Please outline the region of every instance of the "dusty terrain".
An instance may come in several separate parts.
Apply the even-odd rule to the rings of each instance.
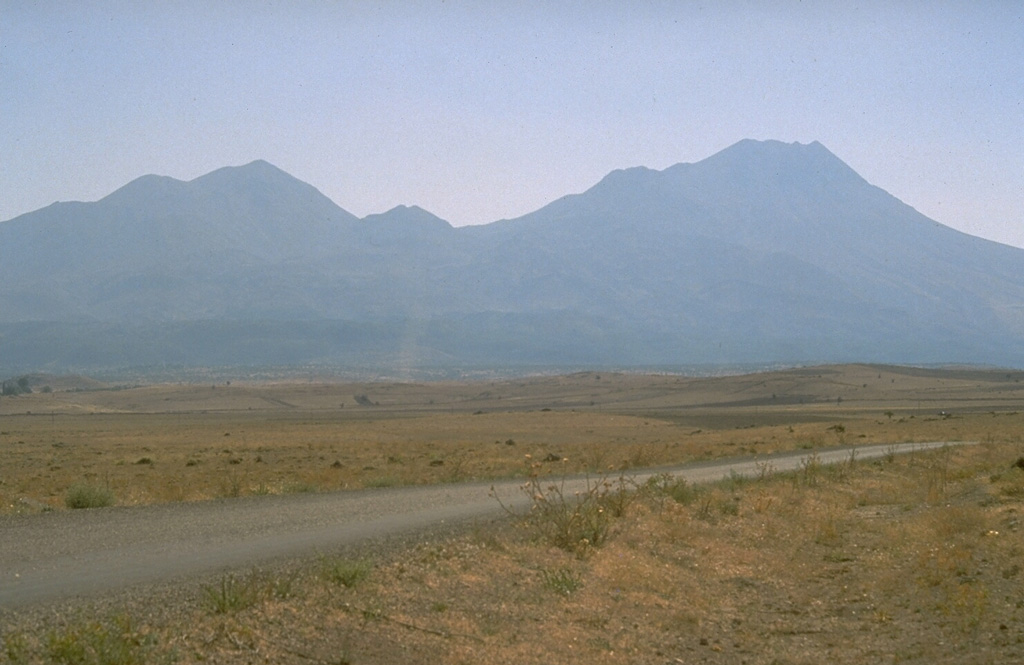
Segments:
[[[117,504],[126,505],[227,497],[499,478],[520,474],[525,457],[558,459],[559,472],[602,471],[687,462],[691,460],[838,444],[999,437],[1020,421],[985,417],[990,412],[1009,413],[1024,405],[1024,372],[932,371],[865,366],[841,366],[711,379],[592,373],[497,382],[359,384],[292,382],[251,384],[160,385],[116,390],[62,390],[0,399],[0,512],[63,507],[70,487],[85,484],[108,488]]]
[[[909,662],[1012,663],[1024,649],[1021,515],[1024,510],[1024,387],[1019,373],[846,366],[713,379],[593,374],[468,384],[309,384],[158,386],[112,391],[54,392],[0,399],[0,496],[6,511],[63,510],[69,487],[86,482],[107,488],[119,504],[489,478],[605,469],[610,483],[580,518],[594,528],[557,541],[549,527],[576,502],[561,503],[545,481],[530,488],[540,509],[533,520],[501,520],[391,548],[330,553],[280,569],[232,574],[168,590],[3,616],[0,662],[282,662],[369,663],[403,662],[816,663]],[[829,467],[811,464],[795,474],[778,474],[766,463],[760,478],[696,489],[668,479],[620,494],[613,479],[622,468],[831,445],[956,439],[982,441],[980,446]]]

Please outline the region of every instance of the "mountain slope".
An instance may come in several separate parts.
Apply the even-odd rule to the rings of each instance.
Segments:
[[[725,362],[747,348],[774,358],[856,359],[866,353],[939,362],[952,357],[995,358],[1007,351],[1019,355],[1024,334],[1024,251],[968,236],[933,222],[864,180],[820,144],[806,145],[745,141],[699,163],[678,165],[660,172],[640,168],[614,172],[585,193],[564,198],[522,218],[492,225],[484,231],[512,248],[525,241],[536,247],[561,247],[556,263],[574,276],[585,272],[626,313],[689,335],[696,344],[739,342],[727,354],[705,353],[702,358]]]
[[[57,204],[0,224],[0,367],[73,367],[145,364],[267,364],[317,362],[382,366],[562,364],[659,364],[870,361],[915,363],[952,361],[1024,366],[1024,251],[968,236],[934,222],[863,179],[823,146],[747,140],[701,161],[656,171],[640,167],[612,172],[587,191],[560,199],[521,218],[459,229],[413,205],[357,220],[310,186],[264,162],[225,168],[189,182],[146,175],[97,202]]]

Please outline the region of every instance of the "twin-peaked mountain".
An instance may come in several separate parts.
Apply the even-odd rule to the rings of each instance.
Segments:
[[[314,189],[263,161],[222,169],[188,182],[145,175],[96,203],[58,203],[0,225],[0,370],[170,364],[192,365],[329,363],[387,368],[424,366],[611,365],[860,361],[1024,365],[1024,251],[966,235],[928,219],[863,179],[822,146],[743,141],[705,160],[657,171],[641,168],[615,171],[584,193],[566,196],[525,217],[459,229],[417,207],[401,207],[359,220]]]

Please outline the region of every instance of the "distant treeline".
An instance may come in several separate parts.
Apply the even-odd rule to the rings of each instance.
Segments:
[[[7,396],[14,396],[24,394],[29,394],[33,392],[30,385],[28,377],[23,376],[16,379],[4,380],[0,386],[0,394]],[[50,392],[45,387],[43,392]]]

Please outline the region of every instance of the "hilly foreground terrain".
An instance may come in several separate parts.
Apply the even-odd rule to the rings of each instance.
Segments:
[[[263,161],[218,170],[188,182],[153,175],[141,177],[95,203],[58,203],[0,224],[0,376],[42,371],[58,372],[147,367],[306,366],[369,368],[390,376],[472,368],[591,367],[849,362],[1024,366],[1024,250],[971,237],[932,221],[865,180],[819,143],[805,145],[745,140],[698,163],[678,164],[659,172],[641,167],[612,172],[588,191],[562,198],[524,217],[457,229],[421,208],[404,206],[359,220],[312,188]]]

